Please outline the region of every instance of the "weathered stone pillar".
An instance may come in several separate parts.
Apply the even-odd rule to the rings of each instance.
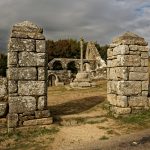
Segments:
[[[80,72],[83,72],[83,45],[84,41],[81,37],[80,42]]]
[[[118,115],[122,115],[131,113],[135,113],[137,112],[148,108],[148,86],[149,82],[148,63],[149,51],[148,44],[143,38],[129,32],[128,32],[113,40],[113,43],[111,44],[107,54],[108,55],[107,64],[107,80],[108,78],[107,87],[107,100],[110,102],[111,106],[111,110],[114,114]]]
[[[42,33],[43,33],[43,29],[32,23],[27,21],[21,23],[15,24],[12,29],[11,37],[9,41],[8,52],[8,70],[7,74],[8,82],[8,99],[9,105],[8,124],[8,128],[14,128],[18,126],[34,125],[39,124],[48,124],[52,122],[49,117],[50,115],[49,111],[45,109],[47,109],[47,58],[45,44],[45,38]],[[46,119],[39,119],[44,117]]]

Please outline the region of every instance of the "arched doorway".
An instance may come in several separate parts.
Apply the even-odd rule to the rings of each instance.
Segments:
[[[63,69],[61,61],[55,61],[52,66],[52,70],[63,70]]]
[[[67,70],[71,70],[71,73],[75,74],[79,71],[78,70],[76,66],[75,61],[72,61],[68,63],[67,66]]]
[[[83,65],[83,70],[89,72],[91,71],[91,67],[89,62],[85,62]]]
[[[54,86],[55,86],[56,76],[54,74],[50,74],[52,75],[49,75],[48,80],[48,86],[51,86],[49,87]]]

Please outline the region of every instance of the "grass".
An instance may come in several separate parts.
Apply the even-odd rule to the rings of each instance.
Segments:
[[[45,143],[47,142],[48,143],[52,142],[54,140],[53,135],[59,131],[59,128],[53,127],[46,128],[42,127],[38,128],[30,129],[26,131],[25,130],[21,131],[16,131],[13,133],[1,133],[0,136],[0,150],[2,145],[2,147],[5,147],[5,149],[13,150],[24,149],[35,149],[39,148],[44,149],[46,145]]]
[[[101,140],[108,140],[110,138],[104,135],[98,139]]]
[[[150,124],[150,111],[146,111],[139,113],[135,114],[131,114],[131,115],[119,118],[123,123],[130,124],[137,124],[141,126],[146,126]]]

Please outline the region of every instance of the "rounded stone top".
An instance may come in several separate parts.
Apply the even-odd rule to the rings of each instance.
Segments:
[[[12,29],[11,36],[11,38],[15,38],[30,39],[35,39],[44,40],[45,38],[43,34],[43,29],[35,24],[29,21],[23,21],[23,22],[15,24]]]
[[[118,37],[114,38],[112,43],[115,44],[119,44],[132,45],[136,45],[147,46],[148,44],[145,40],[145,39],[139,36],[134,33],[130,32],[125,32],[124,34]]]
[[[15,24],[13,27],[13,31],[24,32],[30,32],[43,33],[43,29],[35,24],[29,21],[23,21],[23,22]]]

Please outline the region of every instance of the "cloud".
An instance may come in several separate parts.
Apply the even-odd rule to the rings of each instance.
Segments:
[[[149,0],[102,0],[75,0],[77,1],[69,0],[9,0],[1,0],[0,3],[0,49],[6,49],[9,33],[13,24],[26,20],[34,22],[44,28],[44,33],[48,39],[53,39],[55,40],[65,38],[75,38],[79,39],[82,35],[86,40],[92,40],[96,41],[101,44],[110,43],[113,37],[117,36],[123,32],[127,31],[131,31],[136,33],[140,35],[150,42],[150,37],[148,34],[150,31],[150,18],[149,20],[150,13],[150,9],[149,11],[150,4]]]

